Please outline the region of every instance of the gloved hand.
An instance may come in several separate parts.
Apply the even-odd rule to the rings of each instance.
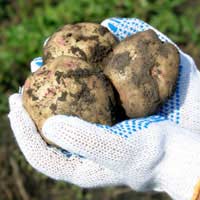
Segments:
[[[157,115],[142,119],[126,121],[112,127],[96,125],[84,121],[74,117],[56,116],[48,119],[44,126],[43,131],[47,138],[65,149],[70,150],[74,154],[68,154],[68,158],[64,157],[62,153],[57,149],[47,146],[42,140],[37,132],[33,123],[22,106],[20,95],[15,95],[10,98],[11,111],[9,117],[10,117],[11,125],[19,145],[27,159],[36,169],[54,178],[64,180],[86,187],[101,186],[109,184],[123,184],[128,185],[134,189],[142,191],[149,190],[164,191],[168,193],[175,199],[190,199],[194,192],[194,188],[200,178],[199,172],[200,156],[200,151],[198,147],[200,143],[200,136],[182,128],[180,126],[196,131],[200,130],[195,116],[198,116],[198,100],[192,97],[198,94],[197,85],[200,81],[199,74],[194,63],[190,57],[182,53],[181,56],[181,67],[177,90],[174,95],[165,105]],[[102,22],[122,40],[123,34],[131,34],[152,27],[136,19],[110,19]],[[190,115],[189,109],[191,104],[197,109],[193,115]],[[124,25],[123,33],[119,35],[120,27]],[[168,39],[161,34],[161,39]],[[190,124],[189,117],[193,118]],[[130,33],[124,30],[132,30]],[[189,92],[193,89],[193,93]],[[177,122],[179,126],[175,125]]]
[[[36,169],[40,172],[54,179],[66,181],[83,187],[93,187],[109,185],[115,185],[122,184],[121,177],[112,171],[78,155],[71,153],[62,149],[47,145],[47,144],[41,137],[37,130],[35,125],[24,108],[22,104],[22,94],[14,94],[9,98],[10,112],[8,116],[10,120],[11,126],[17,142],[22,152],[29,163]]]

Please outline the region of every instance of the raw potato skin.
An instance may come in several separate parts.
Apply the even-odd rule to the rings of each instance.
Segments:
[[[25,83],[23,93],[23,104],[26,109],[37,126],[38,129],[41,133],[42,126],[45,120],[51,116],[58,114],[71,115],[79,117],[90,122],[111,125],[115,122],[115,115],[114,111],[115,107],[115,102],[113,89],[109,81],[102,72],[80,59],[67,56],[60,56],[52,61],[52,62],[42,67],[28,78]]]
[[[161,104],[173,93],[178,75],[179,59],[179,54],[177,49],[173,44],[161,42],[156,34],[153,30],[148,30],[143,32],[138,33],[127,38],[117,45],[109,56],[104,62],[105,67],[104,72],[110,79],[120,96],[121,103],[125,110],[128,117],[132,118],[135,117],[144,117],[155,113]]]
[[[110,33],[108,29],[98,24],[92,23],[79,23],[72,25],[73,24],[66,25],[61,28],[50,37],[43,50],[43,57],[44,63],[49,63],[55,58],[62,55],[72,56],[80,58],[90,63],[97,64],[101,66],[101,62],[105,56],[107,56],[109,52],[111,52],[113,47],[118,43],[117,39]]]

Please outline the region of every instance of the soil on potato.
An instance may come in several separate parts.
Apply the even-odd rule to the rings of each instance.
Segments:
[[[49,63],[55,58],[62,55],[72,56],[80,58],[88,62],[98,66],[102,67],[101,63],[104,58],[111,52],[113,47],[119,42],[108,30],[108,29],[98,24],[92,23],[78,23],[76,24],[69,24],[62,27],[55,32],[48,40],[43,49],[43,57],[44,63]]]
[[[162,42],[154,31],[150,29],[146,31],[140,32],[126,38],[113,48],[112,52],[104,62],[104,72],[111,81],[119,94],[122,105],[125,110],[128,117],[133,118],[148,116],[154,114],[159,107],[165,100],[171,96],[175,88],[176,80],[178,76],[179,54],[175,46],[166,42]]]

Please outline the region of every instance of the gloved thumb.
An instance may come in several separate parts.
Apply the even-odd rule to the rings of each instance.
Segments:
[[[90,123],[76,117],[59,115],[48,118],[44,125],[42,130],[44,137],[45,137],[52,142],[65,149],[71,152],[78,154],[94,161],[101,165],[102,164],[112,169],[116,168],[120,169],[126,166],[121,166],[127,163],[133,155],[134,147],[130,144],[123,138],[108,131],[100,127],[95,124]]]
[[[132,165],[136,168],[141,165],[141,159],[145,161],[148,166],[152,164],[161,157],[163,151],[162,150],[164,139],[162,136],[159,125],[151,125],[151,128],[147,128],[143,130],[135,132],[131,137],[125,138],[115,133],[113,128],[90,123],[76,117],[71,117],[62,115],[58,115],[50,118],[45,122],[42,130],[43,134],[48,140],[69,151],[78,154],[87,158],[101,165],[110,169],[118,172],[123,171],[128,171]]]

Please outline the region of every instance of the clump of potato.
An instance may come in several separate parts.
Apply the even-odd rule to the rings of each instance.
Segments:
[[[167,98],[171,96],[175,87],[176,81],[178,75],[179,55],[177,48],[173,45],[169,43],[161,42],[156,34],[152,29],[132,35],[121,42],[113,49],[113,51],[106,60],[105,63],[104,73],[108,76],[118,92],[120,96],[120,99],[128,117],[144,117],[155,113],[158,108]]]
[[[92,23],[79,23],[75,24],[70,24],[66,25],[61,28],[50,37],[47,42],[44,46],[43,53],[43,59],[45,63],[49,63],[55,58],[59,56],[64,55],[76,57],[80,58],[88,62],[94,64],[98,64],[101,68],[101,62],[107,55],[112,50],[113,46],[117,44],[117,40],[108,30],[108,29],[98,24]]]
[[[77,116],[87,121],[108,125],[112,125],[115,121],[115,100],[112,86],[103,73],[97,68],[78,58],[67,56],[60,56],[42,67],[28,78],[25,83],[23,93],[23,104],[37,126],[41,133],[42,126],[44,122],[48,117],[58,114],[70,115]]]
[[[179,53],[175,46],[169,43],[162,42],[153,30],[149,30],[135,34],[118,43],[115,37],[105,28],[100,25],[92,23],[81,23],[73,25],[67,25],[63,27],[51,36],[45,45],[43,51],[43,58],[46,64],[28,78],[25,83],[23,93],[23,103],[26,109],[35,123],[40,133],[45,120],[52,115],[60,114],[77,116],[87,121],[102,124],[111,125],[128,118],[144,117],[155,113],[158,108],[166,99],[172,95],[178,75],[179,57]]]

